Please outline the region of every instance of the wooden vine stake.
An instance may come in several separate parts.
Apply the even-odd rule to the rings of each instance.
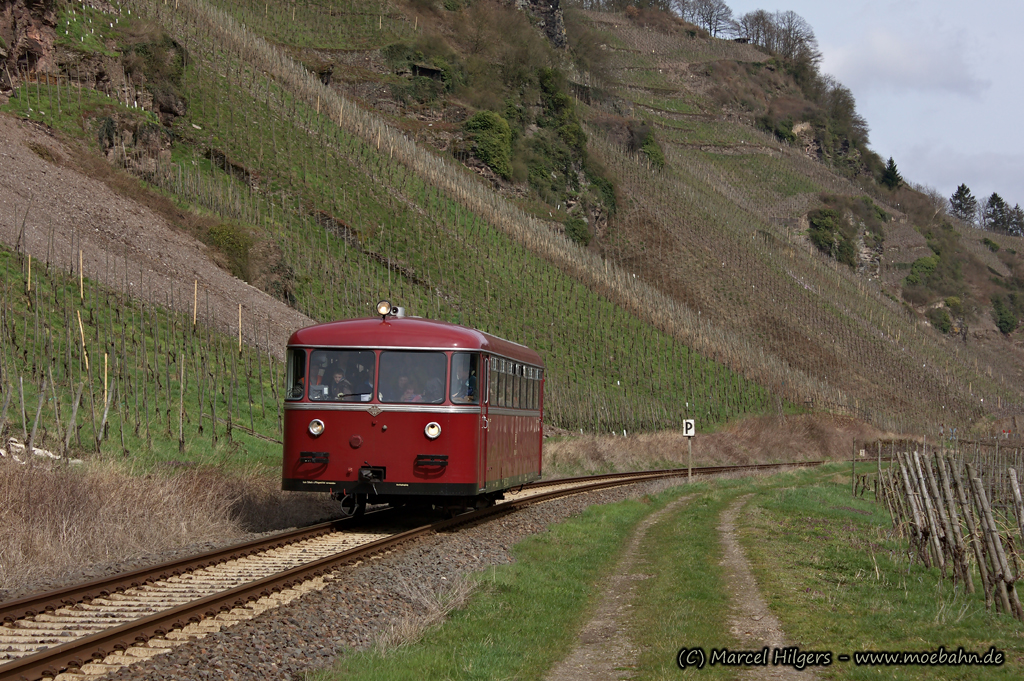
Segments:
[[[1021,538],[1024,540],[1024,502],[1018,480],[1017,471],[1013,468],[1009,468],[1008,472],[1012,489],[1015,513]]]
[[[955,461],[947,455],[948,461],[953,477],[956,491],[960,506],[963,510],[964,515],[971,538],[971,544],[979,569],[982,580],[982,584],[986,599],[986,606],[989,610],[993,606],[992,595],[993,587],[991,575],[989,573],[985,556],[985,546],[979,534],[978,526],[975,522],[972,507],[968,499],[966,488],[962,481],[960,473]]]
[[[976,475],[972,464],[966,464],[976,503],[981,521],[982,529],[989,552],[989,556],[993,570],[993,577],[1004,612],[1010,613],[1019,619],[1024,620],[1024,613],[1014,588],[1014,579],[1008,567],[1000,536],[980,477]]]

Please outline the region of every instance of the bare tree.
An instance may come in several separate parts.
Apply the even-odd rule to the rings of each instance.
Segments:
[[[775,26],[772,14],[764,10],[759,9],[740,16],[734,23],[734,31],[738,37],[746,37],[751,43],[770,50],[775,41]]]
[[[684,20],[688,21],[708,31],[713,37],[729,30],[732,23],[732,11],[723,0],[674,0],[674,8]]]
[[[816,64],[820,61],[821,56],[813,29],[808,22],[793,11],[775,12],[774,19],[776,44],[772,49],[788,60],[806,60]]]

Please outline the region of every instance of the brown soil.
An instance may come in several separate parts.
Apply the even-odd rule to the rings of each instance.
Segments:
[[[746,558],[736,538],[736,517],[749,496],[739,498],[723,512],[718,529],[723,550],[723,559],[721,563],[727,591],[731,597],[730,631],[740,642],[739,650],[759,650],[767,646],[770,650],[787,646],[786,637],[779,621],[771,612],[761,595]],[[790,666],[762,666],[745,668],[740,678],[759,680],[766,679],[812,679],[816,676],[807,670],[798,671]]]
[[[193,237],[173,227],[164,216],[144,204],[154,202],[127,198],[122,185],[114,192],[112,184],[133,185],[144,200],[150,196],[130,178],[119,177],[107,170],[108,184],[82,172],[75,160],[83,158],[83,151],[64,144],[43,127],[0,114],[0,240],[13,247],[18,244],[34,258],[58,269],[78,271],[78,253],[81,249],[85,276],[117,290],[126,290],[136,298],[192,314],[194,283],[198,281],[199,318],[232,335],[238,334],[238,304],[242,304],[242,336],[245,341],[268,349],[282,359],[287,338],[293,331],[314,321],[214,265],[209,248]]]
[[[616,681],[630,677],[637,661],[637,649],[629,639],[625,630],[631,616],[630,610],[637,582],[652,576],[632,573],[640,545],[648,529],[687,500],[684,496],[649,516],[639,524],[615,569],[605,580],[606,587],[596,611],[580,633],[575,648],[549,672],[546,679],[562,681]]]

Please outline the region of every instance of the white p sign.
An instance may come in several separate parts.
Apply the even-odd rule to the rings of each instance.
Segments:
[[[688,419],[683,421],[683,435],[687,437],[692,437],[696,434],[695,425],[695,419]]]

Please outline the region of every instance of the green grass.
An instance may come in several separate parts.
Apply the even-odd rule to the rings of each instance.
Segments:
[[[797,169],[782,159],[764,154],[732,155],[705,153],[701,159],[706,163],[721,170],[728,181],[751,195],[766,194],[781,197],[788,197],[800,194],[814,194],[821,191],[822,187],[799,173]]]
[[[851,499],[848,476],[842,471],[816,485],[774,489],[752,501],[746,512],[743,542],[769,605],[779,617],[790,639],[804,648],[850,654],[856,651],[917,651],[961,648],[983,654],[992,646],[1006,653],[1007,663],[1001,667],[943,667],[940,672],[943,679],[1019,678],[1024,665],[1024,646],[1020,634],[1020,624],[1008,616],[985,611],[983,594],[969,596],[940,578],[938,569],[926,569],[918,562],[908,563],[908,543],[891,537],[888,513],[871,499]],[[838,662],[818,673],[828,678],[847,679],[898,678],[902,679],[935,678],[938,669],[927,667],[870,667]]]
[[[477,590],[466,609],[454,613],[443,626],[427,633],[421,641],[385,654],[366,652],[343,655],[332,669],[310,676],[321,681],[332,679],[490,679],[505,678],[538,679],[572,647],[589,608],[600,593],[603,576],[614,566],[629,535],[641,519],[680,493],[679,487],[652,499],[591,507],[577,518],[552,526],[548,531],[519,543],[513,550],[517,562],[488,570],[476,576]]]
[[[368,49],[379,48],[412,35],[415,25],[399,13],[393,13],[386,3],[375,0],[309,0],[285,3],[256,0],[213,0],[210,4],[222,10],[272,42],[299,47],[339,49]]]
[[[758,135],[752,128],[727,121],[709,121],[698,119],[687,120],[659,121],[664,124],[665,128],[660,128],[659,132],[666,140],[692,144],[717,145],[730,146],[743,144],[763,146],[765,141],[763,136]]]
[[[650,94],[634,90],[628,90],[623,93],[624,98],[641,106],[672,113],[689,114],[698,114],[703,112],[695,98],[690,102],[683,98],[669,98],[662,96]]]
[[[452,679],[541,678],[576,645],[578,633],[602,594],[603,577],[621,556],[622,546],[643,517],[684,493],[690,498],[651,527],[637,552],[633,572],[646,577],[638,582],[626,625],[637,662],[627,667],[635,680],[671,679],[695,675],[729,679],[738,677],[739,669],[719,665],[683,672],[675,664],[679,648],[739,648],[728,623],[732,596],[722,569],[718,528],[721,512],[741,495],[753,493],[737,518],[738,534],[763,596],[781,623],[788,641],[806,651],[831,651],[833,664],[813,670],[820,678],[1018,678],[1024,659],[1018,624],[1008,616],[986,612],[980,593],[969,600],[938,579],[937,571],[905,563],[906,546],[888,537],[889,518],[880,505],[869,499],[851,499],[844,464],[753,479],[719,480],[671,489],[652,498],[594,508],[514,547],[517,562],[477,574],[477,590],[465,608],[415,642],[391,651],[344,654],[331,669],[312,674],[312,679],[443,678]],[[991,646],[1005,653],[1008,661],[1001,667],[859,667],[836,656],[861,651],[932,651],[941,647],[986,653]]]
[[[107,14],[92,7],[72,2],[58,5],[57,22],[55,28],[58,46],[84,53],[97,53],[107,56],[115,57],[119,54],[107,46],[107,41],[116,38],[122,25],[122,18],[114,14]]]
[[[7,104],[0,106],[0,111],[47,125],[67,135],[88,140],[95,143],[97,122],[107,117],[116,116],[131,126],[150,125],[159,125],[159,121],[152,112],[128,107],[116,99],[89,88],[70,87],[64,79],[59,87],[56,83],[31,82],[15,89]]]
[[[723,489],[720,482],[708,486],[701,484],[686,488],[694,497],[650,528],[638,552],[642,557],[635,566],[636,573],[652,576],[639,582],[628,628],[631,641],[639,644],[636,679],[676,678],[681,672],[676,665],[676,654],[681,647],[734,647],[735,641],[728,632],[727,620],[729,599],[719,564],[721,550],[716,529],[719,515],[734,494],[733,490]],[[707,669],[700,673],[715,678],[732,678],[732,672],[719,667]]]

